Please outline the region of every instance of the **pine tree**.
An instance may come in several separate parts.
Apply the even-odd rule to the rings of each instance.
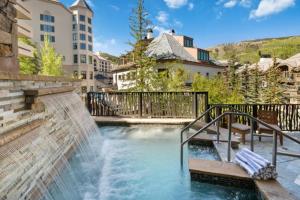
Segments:
[[[280,70],[277,68],[276,64],[276,60],[274,57],[273,66],[267,71],[266,76],[266,86],[263,88],[262,93],[262,99],[263,103],[272,104],[277,104],[284,103],[285,100],[284,95],[284,91],[281,84],[281,80],[282,78]]]
[[[249,89],[248,96],[248,103],[255,104],[260,103],[261,101],[260,97],[262,82],[261,73],[259,69],[257,64],[256,64],[255,68],[251,70],[250,71]]]
[[[145,39],[147,30],[151,23],[148,19],[148,14],[144,7],[144,0],[137,0],[137,7],[132,11],[132,15],[129,20],[130,24],[130,33],[134,40],[134,42],[129,42],[133,49],[132,55],[133,53],[134,62],[136,66],[136,76],[135,85],[133,89],[137,91],[149,91],[153,90],[153,81],[158,77],[156,72],[155,65],[155,59],[147,56],[146,51],[148,43]]]
[[[45,39],[43,45],[42,45],[40,54],[41,60],[41,75],[52,76],[60,76],[63,74],[62,67],[62,56],[57,53],[54,48],[51,44],[48,36],[45,36]]]
[[[241,91],[244,97],[245,102],[244,103],[248,104],[250,101],[249,89],[250,85],[249,83],[250,79],[249,68],[248,70],[248,65],[246,64],[244,69],[241,74]]]

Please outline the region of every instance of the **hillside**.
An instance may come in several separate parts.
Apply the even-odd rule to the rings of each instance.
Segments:
[[[236,56],[237,61],[244,63],[251,62],[249,63],[254,63],[258,61],[260,56],[259,57],[259,52],[262,54],[269,54],[274,57],[277,57],[282,59],[286,59],[300,52],[300,36],[290,36],[292,37],[272,38],[260,39],[248,41],[244,41],[237,43],[222,44],[212,48],[208,48],[210,49],[212,58],[222,60],[227,60]]]
[[[114,64],[118,64],[119,62],[119,57],[106,53],[102,52],[99,54],[104,58],[110,61]]]

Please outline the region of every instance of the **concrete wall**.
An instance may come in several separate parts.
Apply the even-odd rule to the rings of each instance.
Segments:
[[[74,142],[69,133],[70,127],[70,119],[62,118],[58,122],[54,112],[47,112],[43,106],[37,109],[30,110],[26,109],[25,99],[23,89],[63,87],[70,86],[78,88],[77,93],[80,89],[80,82],[69,79],[48,77],[14,75],[6,73],[1,73],[0,76],[0,170],[0,199],[4,200],[16,199],[20,200],[25,198],[30,199],[37,199],[39,193],[35,193],[35,197],[31,196],[30,189],[36,189],[36,180],[40,180],[44,186],[50,183],[49,173],[53,173],[52,167],[59,165],[59,161],[62,155],[70,153],[74,147]],[[53,141],[60,146],[59,151],[57,147],[53,146]]]

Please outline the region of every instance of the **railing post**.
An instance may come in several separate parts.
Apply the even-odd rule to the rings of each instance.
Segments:
[[[228,125],[228,132],[229,130],[228,137],[228,148],[227,157],[227,161],[230,162],[231,160],[231,133],[232,123],[231,125],[232,121],[232,114],[229,114]]]
[[[208,92],[204,93],[205,95],[205,111],[209,109],[210,105],[209,107],[209,103]],[[205,122],[208,123],[210,122],[209,115],[209,114],[208,112],[205,116]]]
[[[257,105],[253,105],[253,117],[256,118],[258,117],[258,110]],[[257,123],[255,122],[254,121],[253,126],[254,131],[258,130],[257,129]]]
[[[141,104],[143,104],[142,100],[143,102],[142,94],[144,93],[140,92],[139,93],[139,117],[142,118],[142,114],[143,110],[141,109],[143,109],[143,105]]]
[[[218,120],[217,123],[217,142],[219,145],[220,141],[220,120]],[[220,114],[220,107],[216,107],[216,116],[217,114],[216,119]]]
[[[250,120],[250,125],[251,129],[250,130],[251,138],[251,142],[250,147],[252,152],[254,152],[254,125],[252,117]]]
[[[194,92],[194,114],[196,120],[198,116],[198,101],[197,92]]]
[[[181,168],[183,165],[183,145],[181,142],[180,154]]]
[[[272,159],[272,163],[275,168],[276,168],[277,160],[277,131],[273,130],[273,144]]]

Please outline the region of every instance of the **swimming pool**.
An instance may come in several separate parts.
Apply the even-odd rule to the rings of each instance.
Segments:
[[[61,172],[61,176],[55,179],[55,183],[51,185],[49,192],[46,194],[45,199],[61,200],[62,199],[83,200],[175,200],[179,199],[183,200],[218,199],[256,199],[255,192],[248,190],[226,187],[191,181],[187,167],[186,165],[181,170],[179,159],[180,158],[179,143],[180,127],[148,126],[135,126],[131,127],[113,126],[100,127],[100,133],[96,135],[91,135],[89,140],[92,151],[89,148],[85,151],[79,151],[71,158],[69,166]],[[203,158],[214,160],[218,158],[212,149],[207,147],[199,148],[195,146],[190,146],[190,157]]]

